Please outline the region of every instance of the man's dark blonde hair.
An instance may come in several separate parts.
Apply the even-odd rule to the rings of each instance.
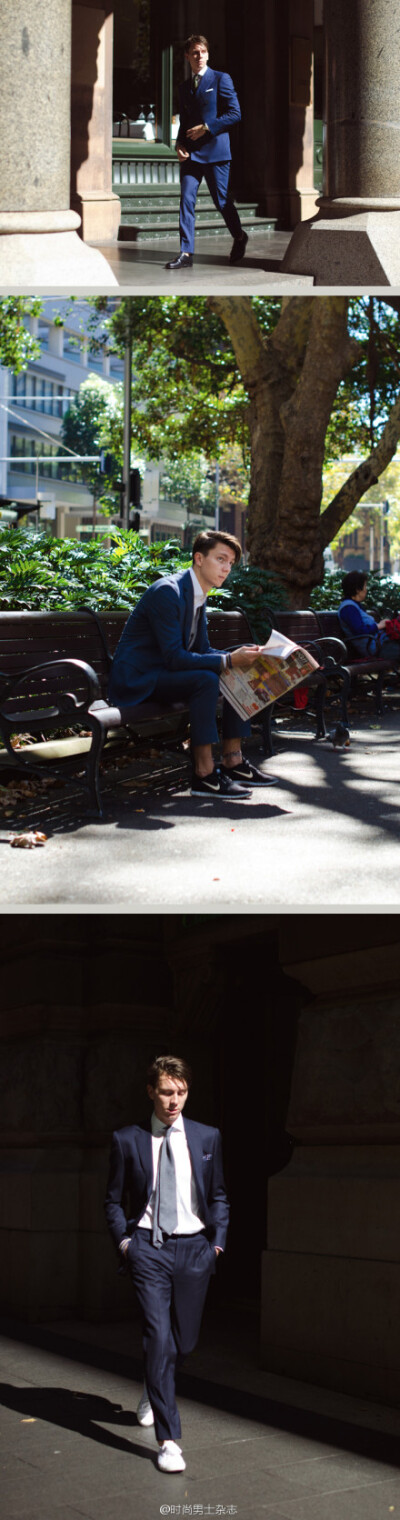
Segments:
[[[165,1075],[183,1081],[189,1089],[192,1079],[192,1074],[191,1069],[185,1060],[168,1055],[155,1058],[148,1068],[147,1075],[147,1081],[149,1086],[156,1090],[161,1075]]]
[[[235,563],[239,564],[242,553],[241,545],[238,539],[233,535],[227,532],[209,529],[201,532],[197,535],[193,543],[192,550],[193,563],[196,552],[201,552],[206,557],[218,542],[222,543],[233,551],[235,556]]]
[[[187,40],[184,45],[185,54],[186,52],[187,54],[194,45],[199,44],[206,48],[209,53],[209,45],[207,39],[203,35],[199,34],[192,34]]]

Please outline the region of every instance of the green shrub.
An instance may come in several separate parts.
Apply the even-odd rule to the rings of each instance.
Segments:
[[[75,609],[87,602],[96,611],[125,610],[129,613],[135,603],[161,571],[173,573],[188,562],[176,540],[148,546],[134,532],[111,529],[103,536],[99,534],[88,543],[81,543],[74,539],[58,539],[45,534],[24,529],[7,529],[0,530],[0,609],[65,611]],[[107,548],[107,538],[112,541],[111,548]]]
[[[274,611],[288,607],[287,595],[283,586],[271,572],[252,566],[240,565],[232,569],[225,587],[211,593],[213,606],[219,606],[224,610],[239,609],[247,615],[256,642],[263,642],[268,637]]]
[[[26,529],[0,529],[0,609],[65,611],[79,608],[84,602],[97,611],[126,610],[127,616],[147,588],[161,574],[173,574],[191,564],[191,555],[175,540],[147,546],[138,534],[110,527],[103,535],[98,534],[86,544],[73,539],[61,539]],[[238,608],[246,612],[256,640],[262,641],[269,628],[268,609],[286,606],[284,589],[270,572],[246,566],[234,568],[224,589],[211,593],[213,604],[225,609]]]
[[[365,606],[367,610],[371,609],[376,613],[378,621],[387,612],[393,614],[397,612],[400,607],[400,585],[386,575],[381,576],[378,572],[374,571],[367,574],[368,589]],[[322,584],[314,589],[310,598],[310,608],[316,611],[337,609],[343,599],[342,585],[344,572],[340,570],[326,574]]]

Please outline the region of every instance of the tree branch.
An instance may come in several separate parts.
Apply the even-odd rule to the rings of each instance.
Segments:
[[[362,497],[377,481],[395,454],[400,436],[400,394],[391,410],[378,444],[368,457],[354,470],[321,516],[320,522],[321,540],[323,548],[328,545],[348,518]]]

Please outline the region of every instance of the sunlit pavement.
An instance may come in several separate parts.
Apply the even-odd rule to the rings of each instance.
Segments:
[[[100,250],[122,289],[144,293],[197,295],[218,293],[243,294],[301,293],[314,290],[312,276],[293,275],[281,273],[281,264],[290,239],[290,233],[250,233],[245,257],[239,265],[231,266],[229,261],[232,239],[228,236],[197,239],[193,267],[187,270],[167,271],[164,266],[179,253],[179,234],[174,238],[137,244],[121,241],[113,245],[102,245]]]
[[[81,795],[35,800],[28,823],[49,836],[43,849],[10,849],[8,841],[15,823],[0,823],[3,869],[1,873],[0,902],[3,910],[47,904],[51,909],[99,906],[108,911],[119,906],[144,912],[161,910],[250,911],[279,907],[295,911],[299,907],[398,908],[400,901],[400,714],[388,712],[380,724],[371,716],[353,730],[350,750],[335,751],[330,741],[315,743],[310,731],[286,734],[275,741],[276,753],[270,761],[263,761],[259,748],[251,747],[252,758],[277,780],[277,786],[254,789],[249,800],[237,804],[190,797],[185,759],[172,757],[169,770],[162,772],[155,761],[148,762],[148,780],[137,780],[130,769],[111,768],[103,778],[104,819],[98,820],[85,814]]]
[[[210,1329],[220,1355],[219,1376],[215,1378],[205,1330],[205,1346],[196,1365],[195,1355],[182,1377],[179,1399],[186,1470],[182,1475],[161,1475],[157,1470],[154,1431],[138,1426],[134,1412],[141,1388],[137,1335],[132,1324],[100,1327],[71,1324],[52,1328],[5,1325],[0,1352],[1,1450],[2,1513],[11,1520],[113,1520],[117,1514],[145,1520],[161,1515],[197,1516],[233,1514],[245,1520],[378,1520],[398,1511],[400,1496],[398,1456],[399,1412],[253,1370],[254,1384],[248,1387],[250,1368],[240,1378],[240,1353],[229,1353],[215,1326]]]

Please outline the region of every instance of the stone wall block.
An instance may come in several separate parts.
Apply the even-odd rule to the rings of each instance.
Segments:
[[[400,1286],[400,1267],[399,1263],[352,1260],[270,1251],[264,1255],[263,1278],[262,1363],[269,1370],[372,1397],[394,1400],[400,1397],[400,1324],[397,1308]]]
[[[380,1130],[386,1125],[397,1127],[400,1135],[400,1010],[398,994],[381,993],[376,989],[368,995],[319,1000],[304,1010],[300,1021],[294,1073],[287,1122],[289,1130],[300,1135],[304,1129],[322,1131],[332,1125],[338,1134],[341,1125],[355,1132],[358,1127],[365,1127],[366,1135],[376,1126]]]
[[[369,1260],[382,1260],[400,1263],[400,1150],[382,1147],[383,1154],[381,1158],[368,1147],[345,1151],[332,1146],[329,1150],[301,1148],[283,1173],[269,1180],[268,1238],[270,1251],[292,1251],[295,1241],[296,1251],[321,1256],[358,1258],[362,1241],[362,1254]]]

